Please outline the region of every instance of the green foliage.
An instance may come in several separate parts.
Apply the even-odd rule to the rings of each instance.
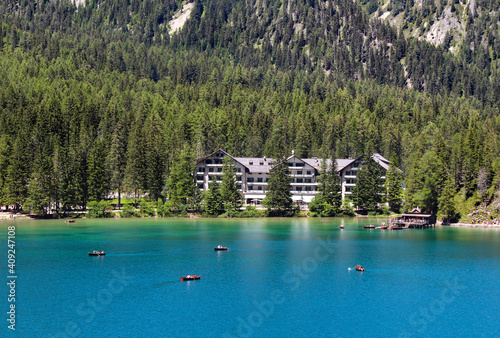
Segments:
[[[147,217],[151,217],[155,216],[155,203],[151,203],[144,200],[143,199],[140,203],[139,207],[139,211],[142,216]]]
[[[89,218],[104,218],[113,217],[111,210],[112,209],[111,204],[109,201],[102,200],[100,201],[92,201],[88,203],[87,208],[87,215],[85,215]]]
[[[281,156],[273,165],[273,166],[270,170],[269,178],[266,195],[262,203],[268,210],[269,216],[282,216],[289,215],[292,211],[292,206],[290,172],[288,166],[287,159]]]
[[[449,219],[456,219],[456,213],[454,200],[456,191],[455,185],[452,179],[448,178],[444,187],[444,189],[439,199],[439,209],[441,214],[445,217]]]
[[[135,209],[132,204],[126,203],[125,203],[120,214],[120,217],[125,218],[133,217],[136,216],[136,212]]]
[[[192,159],[187,149],[184,149],[172,166],[172,170],[167,184],[168,194],[168,198],[176,204],[179,205],[190,203],[195,196],[195,191],[196,187],[192,175],[194,168]]]
[[[399,213],[402,201],[402,197],[403,191],[402,187],[403,179],[403,174],[399,168],[399,162],[397,156],[393,155],[391,158],[391,162],[388,170],[386,174],[386,180],[385,182],[387,194],[387,201],[391,210],[397,213]]]
[[[33,1],[0,3],[0,57],[0,203],[43,212],[44,205],[54,205],[59,212],[83,210],[89,201],[102,199],[107,193],[118,192],[120,205],[122,192],[153,200],[169,196],[168,207],[163,215],[187,213],[188,208],[200,210],[200,199],[192,179],[193,159],[222,147],[235,156],[274,156],[294,149],[302,156],[319,156],[329,152],[338,158],[359,157],[371,147],[378,153],[396,155],[405,174],[405,207],[417,206],[436,212],[448,177],[470,198],[479,188],[483,201],[491,200],[500,171],[494,169],[494,160],[500,157],[500,144],[498,48],[499,43],[496,24],[489,13],[499,13],[497,0],[477,6],[477,16],[469,15],[463,45],[448,35],[445,44],[457,47],[455,54],[417,39],[404,39],[404,32],[369,18],[356,1],[339,1],[328,7],[318,2],[290,2],[291,17],[278,0],[260,2],[228,1],[199,1],[183,30],[170,36],[167,22],[181,5],[176,1],[150,0],[116,4],[91,1],[78,9],[69,1],[48,1],[37,7]],[[429,17],[444,11],[428,2],[422,6],[411,1],[390,1],[394,12],[398,11],[410,29],[429,21]],[[397,206],[398,193],[393,190],[390,202]],[[372,0],[363,2],[365,6],[376,4]]]
[[[230,156],[224,156],[223,161],[223,168],[222,183],[220,187],[220,197],[224,204],[225,210],[229,211],[234,210],[239,210],[242,204],[242,196],[239,191],[237,187],[237,183],[233,161]]]
[[[373,211],[379,209],[379,203],[383,202],[384,190],[384,183],[382,179],[382,171],[380,166],[373,160],[371,156],[364,156],[361,169],[357,171],[356,185],[353,190],[353,195],[354,204],[360,209]]]
[[[224,206],[220,191],[220,185],[214,180],[210,185],[209,190],[205,194],[204,198],[205,202],[205,212],[209,215],[216,216],[220,215],[224,213]]]
[[[49,200],[45,191],[44,187],[43,180],[36,178],[32,178],[28,186],[28,197],[25,202],[25,207],[31,212],[37,213],[37,214],[42,216],[46,214],[49,207]]]
[[[325,203],[331,206],[335,209],[340,209],[342,202],[340,179],[339,174],[336,169],[336,162],[328,164],[327,160],[328,159],[324,158],[321,163],[321,168],[320,175],[318,178],[319,185],[318,186],[318,190],[322,198],[322,203]]]

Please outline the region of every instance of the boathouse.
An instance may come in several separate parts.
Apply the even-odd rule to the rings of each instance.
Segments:
[[[430,227],[436,224],[436,218],[433,213],[429,214],[425,214],[418,212],[413,212],[411,213],[406,213],[395,219],[391,220],[391,225],[400,226],[407,228],[425,228]]]

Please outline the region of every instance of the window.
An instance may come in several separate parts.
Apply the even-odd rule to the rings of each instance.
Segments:
[[[303,179],[301,178],[297,178],[296,181],[296,183],[303,183]]]
[[[237,167],[236,169],[235,167],[235,171],[239,173],[241,172],[241,168]]]
[[[304,167],[305,165],[305,163],[296,163],[296,165],[295,163],[296,167]]]
[[[222,172],[222,168],[217,168],[217,172]]]
[[[203,189],[203,184],[198,184],[198,189]]]
[[[360,165],[358,164],[360,163],[356,162],[354,163],[353,163],[352,167],[356,168]]]
[[[302,171],[297,171],[297,175],[302,175]]]
[[[288,163],[288,165],[289,167],[293,167],[294,165],[294,163]]]
[[[257,180],[257,182],[263,182],[263,178],[262,177],[258,177]]]
[[[253,190],[253,186],[248,186],[248,190],[250,191]]]
[[[197,176],[197,179],[198,181],[202,181],[204,177],[202,176]]]
[[[264,165],[264,162],[260,162],[259,165]]]
[[[305,191],[311,191],[311,187],[310,186],[306,186],[305,189]]]
[[[247,180],[247,182],[253,183],[254,182],[254,178],[252,177],[248,177]]]
[[[268,182],[269,180],[269,178],[267,178],[266,177],[265,182]]]
[[[351,187],[346,187],[345,191],[347,192],[351,192]]]
[[[295,179],[293,178],[291,178],[291,183],[295,183]]]
[[[311,178],[306,178],[305,180],[304,178],[304,183],[312,183],[311,180],[312,182]]]
[[[203,167],[199,167],[197,172],[201,173],[205,172],[205,168]]]
[[[262,190],[262,186],[258,186],[258,190]]]
[[[241,185],[237,185],[237,189],[241,190],[242,188],[242,186]]]
[[[210,159],[208,159],[204,162],[207,164],[212,164],[212,160]]]
[[[253,165],[253,162],[249,162],[249,165]]]
[[[311,175],[312,173],[312,171],[307,171],[306,173],[307,175]]]
[[[302,192],[302,187],[296,187],[296,190],[300,192],[301,190]]]
[[[214,172],[214,168],[209,168],[209,172]]]

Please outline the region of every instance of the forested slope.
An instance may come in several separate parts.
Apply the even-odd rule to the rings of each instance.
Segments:
[[[475,60],[464,60],[426,42],[407,40],[392,27],[370,19],[361,7],[351,1],[196,1],[191,17],[181,31],[170,35],[168,22],[182,4],[174,1],[124,1],[88,1],[78,8],[68,1],[6,1],[1,4],[0,107],[0,170],[1,202],[25,204],[41,210],[51,201],[58,201],[67,208],[85,206],[89,200],[100,200],[107,192],[122,189],[147,193],[153,200],[164,196],[166,182],[174,162],[184,150],[194,157],[206,154],[220,147],[237,156],[278,156],[280,152],[295,150],[298,156],[356,157],[372,149],[389,158],[396,154],[406,175],[406,207],[418,206],[434,211],[447,209],[446,203],[462,196],[490,201],[496,191],[499,172],[498,74],[495,59],[483,64]]]

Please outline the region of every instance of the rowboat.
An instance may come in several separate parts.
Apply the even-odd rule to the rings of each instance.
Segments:
[[[189,275],[185,277],[180,277],[181,282],[182,281],[198,280],[202,277],[201,276],[191,275],[193,276]]]
[[[219,245],[219,246],[214,248],[215,251],[219,251],[228,250],[228,247],[223,247]]]
[[[92,252],[88,252],[88,255],[91,256],[102,256],[107,254],[103,251],[99,252],[98,251],[94,251]]]

